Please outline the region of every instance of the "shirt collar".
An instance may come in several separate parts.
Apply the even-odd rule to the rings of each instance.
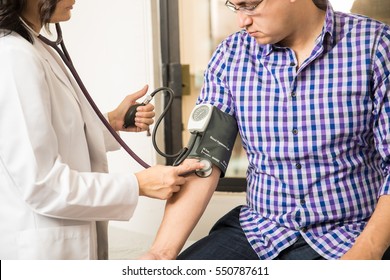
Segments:
[[[328,43],[332,45],[334,41],[335,23],[335,13],[332,6],[330,2],[328,0],[326,15],[325,21],[322,33],[319,37],[321,41],[322,45]]]

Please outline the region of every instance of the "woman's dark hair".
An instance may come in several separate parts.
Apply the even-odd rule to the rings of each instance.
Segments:
[[[326,11],[327,7],[327,2],[329,1],[325,0],[312,0],[315,5],[320,9]]]
[[[0,29],[6,30],[10,33],[15,32],[19,34],[24,38],[33,44],[33,40],[28,30],[25,25],[20,19],[22,11],[24,10],[26,6],[27,0],[0,0]],[[58,0],[40,0],[39,5],[40,17],[42,25],[46,25],[49,23],[52,16],[55,10]]]

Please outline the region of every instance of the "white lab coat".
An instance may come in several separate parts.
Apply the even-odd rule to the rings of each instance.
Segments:
[[[108,174],[106,151],[119,148],[114,139],[93,112],[77,85],[53,50],[35,38],[33,45],[17,34],[12,34],[4,37],[0,32],[0,259],[88,259],[107,258],[107,220],[130,220],[138,200],[138,184],[135,175],[131,173],[118,175]]]

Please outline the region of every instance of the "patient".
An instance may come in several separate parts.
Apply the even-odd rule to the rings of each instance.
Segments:
[[[229,212],[215,224],[208,235],[181,253],[182,247],[203,213],[219,181],[221,170],[215,165],[210,177],[197,179],[185,184],[181,191],[167,201],[164,217],[153,245],[141,259],[297,259],[304,260],[327,259],[380,259],[388,257],[390,241],[390,67],[390,28],[385,24],[366,17],[335,12],[327,0],[275,1],[244,1],[232,0],[225,3],[226,7],[236,13],[239,26],[242,30],[228,37],[219,45],[210,61],[204,76],[204,84],[197,102],[212,104],[235,118],[249,162],[247,174],[247,203]]]

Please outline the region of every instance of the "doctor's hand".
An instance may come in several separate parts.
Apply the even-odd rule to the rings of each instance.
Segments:
[[[131,105],[137,104],[135,101],[142,97],[146,94],[148,90],[148,85],[136,92],[125,97],[125,98],[119,105],[116,109],[108,113],[108,117],[110,125],[117,131],[139,132],[148,130],[150,125],[154,123],[153,119],[155,115],[154,106],[150,103],[144,106],[137,107],[137,111],[135,121],[135,126],[126,128],[124,128],[124,119],[126,114]]]
[[[141,171],[135,174],[137,178],[139,185],[139,196],[146,196],[152,198],[162,199],[165,200],[171,198],[175,193],[180,191],[181,187],[185,184],[188,179],[182,174],[187,174],[198,169],[203,168],[203,164],[197,162],[191,162],[175,167],[171,166],[167,166],[157,165]]]

